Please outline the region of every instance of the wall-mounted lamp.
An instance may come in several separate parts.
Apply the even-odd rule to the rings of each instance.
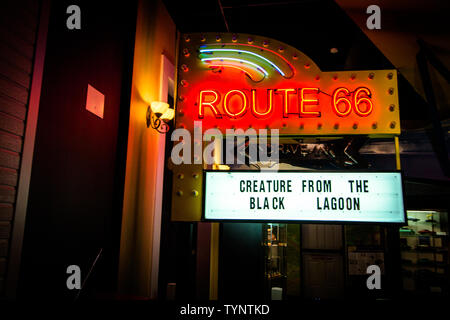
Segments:
[[[148,106],[146,117],[147,127],[151,127],[161,133],[165,133],[169,131],[170,127],[167,123],[174,118],[174,109],[170,108],[168,103],[157,101],[153,101],[149,107]]]

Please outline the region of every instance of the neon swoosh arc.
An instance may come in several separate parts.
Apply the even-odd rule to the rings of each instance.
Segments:
[[[250,73],[243,68],[237,66],[231,65],[225,65],[228,68],[232,68],[237,69],[243,72],[254,82],[259,82],[263,80],[265,78],[263,78],[260,80],[255,80]],[[209,67],[216,68],[224,67],[224,65],[215,64],[210,64]]]
[[[265,69],[258,65],[249,61],[241,59],[225,57],[216,57],[212,58],[204,58],[200,60],[203,62],[219,60],[222,60],[235,61],[248,64],[253,66],[257,69],[265,74],[265,76],[268,76],[268,72]]]
[[[233,52],[244,53],[252,55],[264,60],[265,61],[267,62],[273,67],[284,77],[285,77],[285,75],[283,71],[276,65],[273,62],[266,58],[260,55],[250,51],[235,49],[200,49],[200,53],[215,52]]]

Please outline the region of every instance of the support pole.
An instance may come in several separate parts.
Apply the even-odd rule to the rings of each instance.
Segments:
[[[400,154],[399,145],[399,140],[398,136],[395,136],[394,138],[395,146],[395,150],[396,164],[396,168],[397,170],[401,170]]]
[[[210,250],[210,279],[209,300],[218,300],[218,284],[219,252],[219,223],[211,223],[211,227]]]
[[[210,281],[209,300],[218,300],[218,280],[219,258],[219,243],[220,223],[211,223],[210,248]],[[214,160],[216,166],[222,163],[222,146],[223,142],[222,139],[214,139],[215,146],[214,153]]]

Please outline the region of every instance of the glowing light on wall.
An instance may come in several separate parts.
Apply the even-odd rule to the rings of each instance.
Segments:
[[[263,60],[267,62],[273,67],[284,77],[285,77],[285,73],[276,65],[273,62],[266,58],[260,55],[250,51],[234,49],[199,49],[200,53],[219,52],[236,52],[240,54],[243,53],[255,56],[258,58]]]

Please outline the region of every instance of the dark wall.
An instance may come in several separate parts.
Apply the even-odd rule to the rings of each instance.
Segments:
[[[260,301],[265,298],[264,283],[264,262],[262,242],[262,225],[258,223],[222,223],[220,233],[219,277],[219,299],[226,301]]]
[[[84,297],[113,292],[116,287],[127,138],[132,65],[136,16],[136,2],[131,0],[125,3],[88,1],[52,1],[47,47],[33,163],[23,251],[19,298],[54,298],[73,299],[77,293],[66,288],[66,268],[71,264],[80,265],[83,281],[99,251],[103,251],[80,297]],[[88,83],[105,95],[104,119],[99,118],[85,109]],[[70,30],[66,29],[67,7],[77,3],[81,9],[81,30]]]

